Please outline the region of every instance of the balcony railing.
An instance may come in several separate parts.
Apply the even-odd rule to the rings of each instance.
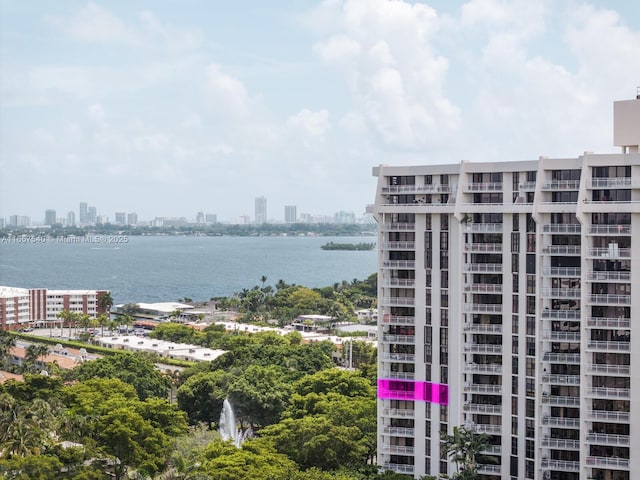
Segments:
[[[572,428],[580,428],[580,418],[559,417],[549,416],[544,416],[542,419],[542,425],[551,427]]]
[[[469,343],[465,343],[464,348],[465,353],[490,354],[498,354],[502,353],[503,349],[502,345],[487,344]]]
[[[580,332],[549,331],[546,330],[542,332],[542,339],[548,340],[556,342],[563,342],[576,343],[580,342],[581,337]]]
[[[491,182],[487,182],[485,183],[471,183],[464,185],[464,190],[471,192],[494,192],[503,190],[503,183]]]
[[[600,352],[626,352],[630,351],[630,342],[626,341],[589,341],[587,344],[587,349]]]
[[[501,465],[485,464],[478,464],[477,467],[477,471],[479,474],[490,475],[498,475],[501,473],[501,469],[502,469]]]
[[[542,374],[542,382],[544,383],[558,385],[580,385],[580,375],[548,374]]]
[[[597,225],[591,225],[589,228],[589,234],[600,235],[631,235],[631,226],[627,224],[609,225],[605,225],[599,224]]]
[[[469,402],[464,404],[463,410],[468,413],[493,414],[502,415],[503,408],[502,405],[493,405],[487,404],[471,403]]]
[[[383,370],[381,375],[385,378],[389,379],[410,380],[414,380],[415,378],[415,373],[413,372],[395,372],[387,370]]]
[[[414,465],[405,464],[387,463],[382,464],[383,469],[387,469],[397,473],[406,474],[414,474]],[[405,454],[409,452],[399,452],[395,451],[393,452],[389,452],[387,448],[383,448],[383,453],[401,453]],[[413,447],[402,447],[405,448],[411,448],[411,455],[413,452]]]
[[[542,253],[546,254],[557,255],[581,255],[581,246],[577,245],[549,245],[542,248]]]
[[[476,384],[470,383],[464,385],[464,391],[468,393],[494,394],[501,394],[502,390],[502,385],[480,384]]]
[[[566,298],[573,299],[580,298],[581,294],[581,290],[578,288],[542,288],[541,293],[543,297],[552,298]]]
[[[387,242],[383,242],[382,247],[387,250],[411,250],[415,249],[415,241],[389,241]]]
[[[630,281],[630,271],[591,271],[587,273],[587,280],[594,281]]]
[[[608,411],[604,410],[587,410],[586,415],[587,419],[593,421],[600,421],[622,423],[628,423],[630,420],[630,416],[629,412]]]
[[[472,273],[502,273],[503,268],[503,264],[478,263],[467,263],[464,267],[464,271]]]
[[[600,433],[588,433],[586,439],[587,442],[595,444],[614,446],[628,446],[630,443],[630,439],[629,435],[610,434]]]
[[[383,416],[389,417],[400,418],[414,418],[416,411],[413,409],[409,409],[387,408],[383,408]]]
[[[581,224],[543,224],[542,229],[543,233],[572,233],[581,234]]]
[[[406,316],[392,315],[388,313],[384,313],[382,317],[383,324],[394,325],[415,325],[415,316]]]
[[[602,374],[614,376],[626,376],[630,375],[630,365],[617,365],[595,364],[588,364],[587,367],[587,372],[593,374]]]
[[[408,362],[413,362],[415,359],[415,354],[401,353],[382,353],[382,359],[387,361]]]
[[[630,389],[626,388],[599,387],[598,387],[592,387],[586,390],[589,396],[601,398],[624,399],[630,399]]]
[[[383,445],[382,449],[382,453],[396,454],[407,455],[412,455],[414,451],[414,447],[410,446],[387,445]],[[405,465],[408,466],[410,465]]]
[[[501,334],[503,330],[503,326],[500,324],[487,324],[469,323],[465,323],[463,330],[470,333],[482,333],[497,334]]]
[[[404,427],[399,427],[386,426],[384,429],[384,433],[393,436],[413,437],[415,431],[414,428]]]
[[[415,223],[397,223],[382,223],[382,231],[411,231],[415,230]]]
[[[604,328],[629,329],[630,327],[630,318],[592,317],[589,317],[585,320],[588,327]]]
[[[467,303],[464,307],[464,311],[468,313],[501,313],[503,308],[502,304],[473,304]]]
[[[586,465],[593,467],[607,468],[620,469],[629,469],[630,465],[630,461],[629,459],[614,457],[606,457],[586,456]]]
[[[543,275],[548,276],[573,277],[580,277],[581,273],[581,267],[543,267],[542,271]]]
[[[464,366],[465,373],[470,373],[493,374],[501,374],[503,369],[502,365],[493,363],[487,364],[466,363]]]
[[[545,308],[542,313],[542,318],[546,319],[563,320],[580,320],[580,310],[553,310]]]
[[[487,284],[473,283],[469,283],[464,285],[464,292],[475,293],[502,293],[503,289],[501,284]]]
[[[503,223],[471,223],[466,225],[466,231],[474,233],[498,233],[503,231]]]
[[[542,447],[557,449],[576,450],[580,450],[580,441],[578,440],[565,439],[559,438],[543,437],[541,444]]]
[[[519,184],[519,190],[526,191],[531,191],[535,190],[536,185],[536,181],[527,181]]]
[[[499,253],[503,251],[503,243],[468,243],[464,245],[465,252],[478,253]]]
[[[542,403],[552,406],[563,406],[576,407],[580,406],[580,397],[561,396],[547,395],[543,394],[541,398]]]
[[[580,180],[566,180],[562,181],[556,181],[546,182],[542,185],[542,189],[547,191],[552,190],[578,190],[579,188]]]
[[[415,304],[415,297],[383,297],[383,304],[386,305],[411,306]]]
[[[411,288],[415,286],[415,279],[411,279],[389,278],[385,278],[383,281],[383,286],[388,287],[406,287]]]
[[[617,305],[631,305],[631,295],[600,294],[592,294],[587,296],[587,301],[592,304]]]
[[[572,461],[551,459],[543,458],[541,462],[541,468],[546,469],[561,471],[570,472],[578,472],[580,468],[580,463],[577,461]]]
[[[415,260],[386,260],[382,262],[383,264],[383,268],[397,268],[401,269],[405,268],[407,269],[411,269],[415,268]]]
[[[606,177],[601,178],[592,178],[591,183],[591,188],[630,188],[632,183],[631,182],[631,177]]]
[[[385,334],[382,341],[390,343],[407,344],[415,344],[415,336],[411,335],[399,335]]]
[[[594,248],[588,249],[587,254],[589,257],[604,258],[631,258],[631,248],[619,248]]]
[[[502,426],[498,424],[499,425],[493,424],[475,424],[477,423],[465,423],[465,428],[480,434],[500,434],[502,430]]]
[[[580,353],[566,353],[546,352],[543,356],[543,362],[556,363],[580,364]]]

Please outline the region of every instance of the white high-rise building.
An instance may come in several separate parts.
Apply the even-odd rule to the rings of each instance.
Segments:
[[[285,211],[285,223],[289,224],[296,223],[297,221],[297,207],[294,205],[285,205],[284,209]]]
[[[264,196],[255,198],[255,224],[262,224],[267,222],[267,200]]]
[[[489,435],[490,444],[479,464],[480,479],[632,480],[640,478],[640,457],[632,458],[631,453],[640,451],[640,403],[631,399],[640,397],[640,344],[631,340],[640,338],[640,322],[633,321],[640,311],[640,144],[640,96],[635,100],[614,103],[614,140],[622,154],[584,154],[574,158],[542,158],[531,161],[414,166],[381,166],[373,169],[378,181],[375,203],[370,209],[379,224],[379,298],[378,463],[386,468],[415,476],[455,473],[455,467],[447,457],[439,435],[458,426]]]

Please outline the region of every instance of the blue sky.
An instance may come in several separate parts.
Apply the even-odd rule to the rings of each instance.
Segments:
[[[283,220],[285,204],[297,205],[299,213],[329,214],[346,209],[360,215],[373,199],[375,183],[370,167],[380,164],[412,164],[515,160],[575,156],[585,151],[612,152],[612,101],[633,98],[640,81],[640,5],[629,1],[488,0],[452,1],[326,0],[238,1],[230,2],[199,0],[20,2],[0,0],[0,216],[28,215],[41,222],[46,208],[55,208],[60,218],[84,200],[113,220],[116,211],[137,212],[144,220],[166,215],[194,218],[197,211],[216,213],[221,221],[253,213],[254,197],[267,196],[269,219]]]

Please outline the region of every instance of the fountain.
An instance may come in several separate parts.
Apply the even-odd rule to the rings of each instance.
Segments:
[[[223,402],[223,406],[220,417],[218,430],[224,441],[232,440],[234,444],[237,448],[240,448],[243,442],[248,438],[252,437],[253,433],[251,429],[243,430],[237,426],[236,418],[231,405],[227,398]]]

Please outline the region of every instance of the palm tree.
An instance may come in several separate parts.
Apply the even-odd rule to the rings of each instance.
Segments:
[[[6,366],[9,362],[9,356],[11,348],[15,346],[16,342],[15,337],[6,331],[0,331],[0,367]]]
[[[109,317],[106,313],[102,313],[97,316],[96,320],[101,329],[101,336],[104,337],[104,329],[105,325],[107,325],[109,321]]]
[[[49,352],[49,348],[47,345],[39,344],[32,344],[27,347],[23,366],[25,371],[29,371],[36,372],[44,369],[44,359],[40,358],[46,356]],[[40,365],[38,365],[38,361],[40,361]]]
[[[442,439],[445,443],[447,454],[456,465],[457,472],[451,477],[455,480],[472,480],[477,478],[478,474],[478,463],[477,458],[480,453],[488,448],[489,444],[489,435],[485,434],[479,434],[464,427],[453,426],[453,435],[442,434]]]
[[[61,320],[61,331],[64,326],[65,322],[69,328],[69,337],[71,337],[71,327],[78,319],[78,314],[74,312],[67,310],[63,310],[57,314],[57,318]],[[52,330],[50,336],[54,336]]]
[[[97,303],[98,307],[102,312],[109,313],[111,308],[113,305],[113,300],[111,295],[110,292],[105,293],[99,297]]]

